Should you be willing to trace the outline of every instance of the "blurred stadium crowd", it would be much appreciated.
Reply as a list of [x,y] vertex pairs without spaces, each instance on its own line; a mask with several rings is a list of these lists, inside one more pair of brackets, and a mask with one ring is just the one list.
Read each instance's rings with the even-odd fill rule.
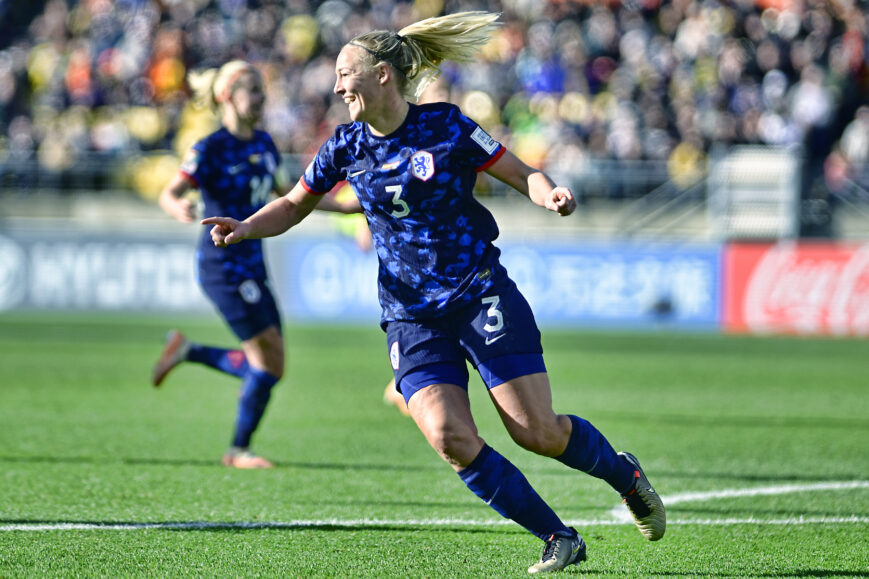
[[853,179],[854,169],[869,166],[869,17],[862,0],[546,0],[367,0],[56,0],[25,2],[0,0],[0,160],[34,159],[47,171],[73,167],[86,156],[123,162],[138,158],[139,190],[154,191],[167,178],[160,167],[175,171],[179,153],[213,127],[214,118],[189,106],[185,76],[190,69],[218,66],[231,58],[245,58],[260,65],[268,84],[265,126],[284,152],[308,157],[345,116],[346,107],[332,94],[334,58],[344,42],[359,32],[383,28],[398,29],[420,18],[464,10],[502,11],[503,28],[475,65],[447,66],[428,99],[449,99],[527,161],[560,173],[591,159],[666,162],[671,176],[688,182],[702,172],[705,160],[715,145],[762,144],[804,148],[810,178],[835,189],[836,178]]

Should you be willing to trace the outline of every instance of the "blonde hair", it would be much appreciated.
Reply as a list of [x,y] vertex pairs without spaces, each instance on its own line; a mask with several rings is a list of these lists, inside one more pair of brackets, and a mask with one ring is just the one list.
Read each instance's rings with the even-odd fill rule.
[[215,68],[198,71],[192,71],[188,76],[188,83],[193,93],[193,99],[195,104],[200,107],[207,107],[215,113],[219,111],[220,106],[228,100],[232,93],[233,86],[242,73],[250,71],[258,74],[255,68],[248,62],[241,60],[231,60],[219,68]]
[[429,18],[410,25],[397,32],[378,30],[356,36],[348,44],[363,48],[366,53],[363,61],[374,68],[384,62],[400,73],[397,77],[400,92],[407,100],[417,101],[427,86],[440,76],[440,64],[446,60],[458,62],[470,62],[483,46],[489,42],[498,26],[499,14],[477,11],[470,11],[437,17]]

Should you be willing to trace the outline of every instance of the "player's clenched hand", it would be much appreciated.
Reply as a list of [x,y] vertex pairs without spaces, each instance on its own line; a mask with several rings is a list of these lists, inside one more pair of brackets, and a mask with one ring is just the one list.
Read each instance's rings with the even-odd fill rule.
[[213,225],[210,232],[214,245],[218,247],[225,247],[228,245],[242,241],[245,237],[247,226],[248,225],[235,219],[226,217],[208,217],[199,222],[204,225]]
[[196,208],[194,204],[191,200],[183,197],[177,198],[167,194],[160,202],[165,211],[175,219],[183,223],[189,223],[194,221],[196,217]]
[[570,189],[563,187],[555,187],[550,191],[546,200],[545,207],[550,210],[558,213],[563,216],[569,215],[576,209],[576,201]]

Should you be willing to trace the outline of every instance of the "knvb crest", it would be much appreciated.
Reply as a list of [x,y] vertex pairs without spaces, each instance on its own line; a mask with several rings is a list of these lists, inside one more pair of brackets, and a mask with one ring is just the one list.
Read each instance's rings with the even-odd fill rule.
[[411,172],[413,176],[421,180],[426,181],[430,179],[435,174],[433,155],[427,151],[418,151],[411,156],[410,163]]
[[400,359],[399,352],[399,346],[397,341],[394,341],[391,346],[390,351],[390,359],[392,367],[395,371],[399,369],[399,363]]

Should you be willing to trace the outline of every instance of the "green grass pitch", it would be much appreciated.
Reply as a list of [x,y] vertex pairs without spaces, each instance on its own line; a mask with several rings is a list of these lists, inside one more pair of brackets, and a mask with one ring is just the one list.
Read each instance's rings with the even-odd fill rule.
[[[231,435],[238,381],[200,366],[182,365],[157,391],[149,385],[149,371],[171,323],[196,340],[227,346],[235,344],[227,330],[213,319],[4,313],[0,323],[0,577],[51,576],[522,577],[541,552],[541,542],[487,508],[432,451],[411,421],[380,399],[389,374],[384,337],[374,322],[367,328],[287,324],[288,373],[278,387],[255,442],[255,449],[279,465],[270,471],[234,471],[218,464]],[[544,330],[544,346],[557,411],[579,414],[597,425],[617,448],[634,452],[668,505],[669,528],[663,540],[649,544],[614,512],[620,501],[605,483],[519,449],[507,436],[478,378],[471,379],[471,401],[482,437],[521,468],[538,491],[588,541],[588,561],[563,573],[567,576],[853,577],[869,575],[869,344],[858,339],[765,338],[659,332],[576,332]]]

